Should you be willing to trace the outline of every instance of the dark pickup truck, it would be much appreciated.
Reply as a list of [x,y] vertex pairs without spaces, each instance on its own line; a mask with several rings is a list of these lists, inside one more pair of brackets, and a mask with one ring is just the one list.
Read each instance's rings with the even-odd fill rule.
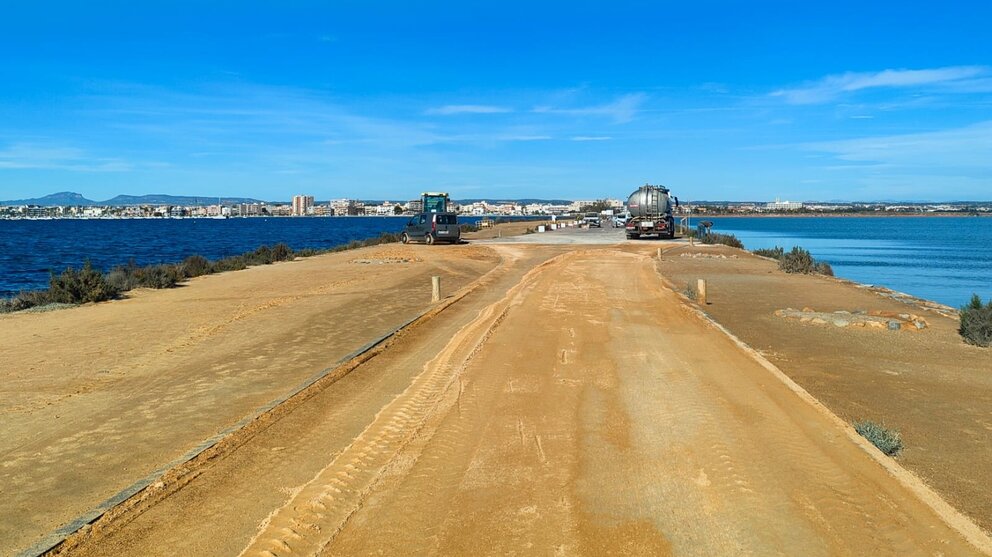
[[423,213],[412,217],[406,225],[401,236],[401,242],[408,243],[414,241],[423,242],[427,244],[433,244],[439,242],[460,243],[460,230],[456,213]]

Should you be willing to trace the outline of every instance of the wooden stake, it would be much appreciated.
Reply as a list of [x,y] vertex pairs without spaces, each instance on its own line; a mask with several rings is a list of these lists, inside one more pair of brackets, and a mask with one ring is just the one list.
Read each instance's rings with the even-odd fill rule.
[[441,298],[440,276],[432,276],[432,302],[439,302]]
[[663,249],[659,248],[657,250],[657,259],[660,260],[662,259],[662,250]]
[[705,279],[697,279],[697,302],[702,305],[705,305],[707,297],[706,283]]

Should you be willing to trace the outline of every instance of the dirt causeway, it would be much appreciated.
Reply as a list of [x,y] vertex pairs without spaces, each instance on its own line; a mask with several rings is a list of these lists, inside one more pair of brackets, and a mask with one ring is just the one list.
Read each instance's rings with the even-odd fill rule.
[[[944,343],[949,324],[927,315],[932,327],[922,332],[836,331],[775,317],[779,295],[794,306],[834,312],[824,292],[839,287],[859,309],[889,310],[898,303],[829,279],[784,276],[757,258],[678,258],[679,243],[620,241],[620,231],[566,231],[526,235],[527,242],[481,242],[460,246],[383,246],[201,279],[173,291],[139,293],[133,299],[52,313],[0,317],[5,352],[0,447],[0,554],[16,553],[85,511],[367,343],[429,309],[429,276],[441,274],[446,300],[376,351],[268,413],[253,426],[232,434],[217,452],[146,490],[143,502],[98,520],[54,551],[61,555],[576,555],[983,555],[992,551],[990,539],[975,523],[989,520],[979,489],[955,491],[954,486],[985,481],[978,459],[969,472],[928,455],[933,442],[902,421],[908,449],[894,461],[855,435],[844,420],[912,415],[895,404],[869,404],[878,379],[870,372],[825,374],[823,367],[888,343]],[[931,411],[947,413],[963,397],[966,417],[982,421],[981,398],[936,388]],[[902,390],[954,384],[954,370],[934,365],[936,379],[899,366]],[[711,281],[710,304],[698,307],[677,293],[696,277]],[[743,318],[746,296],[772,276],[776,296],[758,297],[754,318]],[[788,377],[704,317],[703,311],[778,365]],[[596,238],[597,244],[554,243],[555,233]],[[970,519],[947,504],[901,464],[917,473]],[[980,379],[966,370],[964,381],[983,397]],[[959,442],[972,457],[983,456],[977,445]],[[658,261],[656,247],[674,250]],[[800,360],[799,346],[817,356]]]

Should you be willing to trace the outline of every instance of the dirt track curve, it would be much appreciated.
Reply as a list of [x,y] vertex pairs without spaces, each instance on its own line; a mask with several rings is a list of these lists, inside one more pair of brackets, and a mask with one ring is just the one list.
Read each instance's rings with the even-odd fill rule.
[[75,548],[73,555],[420,555],[424,554],[851,555],[981,555],[951,524],[960,517],[940,515],[897,480],[819,408],[807,402],[723,334],[688,310],[676,294],[662,286],[651,257],[609,248],[570,251],[548,260],[563,248],[500,248],[506,263],[483,279],[485,286],[320,393],[216,463],[180,491]]

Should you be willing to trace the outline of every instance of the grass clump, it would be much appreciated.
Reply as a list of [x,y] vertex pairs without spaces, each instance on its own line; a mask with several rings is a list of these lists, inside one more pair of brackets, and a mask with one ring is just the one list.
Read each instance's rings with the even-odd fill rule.
[[983,305],[981,298],[975,293],[969,303],[961,308],[959,333],[966,343],[983,347],[992,347],[992,300]]
[[468,223],[464,223],[459,225],[460,231],[462,233],[476,232],[481,229],[475,224]]
[[710,232],[702,238],[702,243],[707,244],[721,244],[736,248],[743,249],[744,245],[737,237],[732,234],[726,234]]
[[855,422],[853,425],[856,431],[868,440],[886,455],[891,456],[896,456],[902,451],[903,445],[899,432],[895,430],[885,428],[884,426],[867,420]]

